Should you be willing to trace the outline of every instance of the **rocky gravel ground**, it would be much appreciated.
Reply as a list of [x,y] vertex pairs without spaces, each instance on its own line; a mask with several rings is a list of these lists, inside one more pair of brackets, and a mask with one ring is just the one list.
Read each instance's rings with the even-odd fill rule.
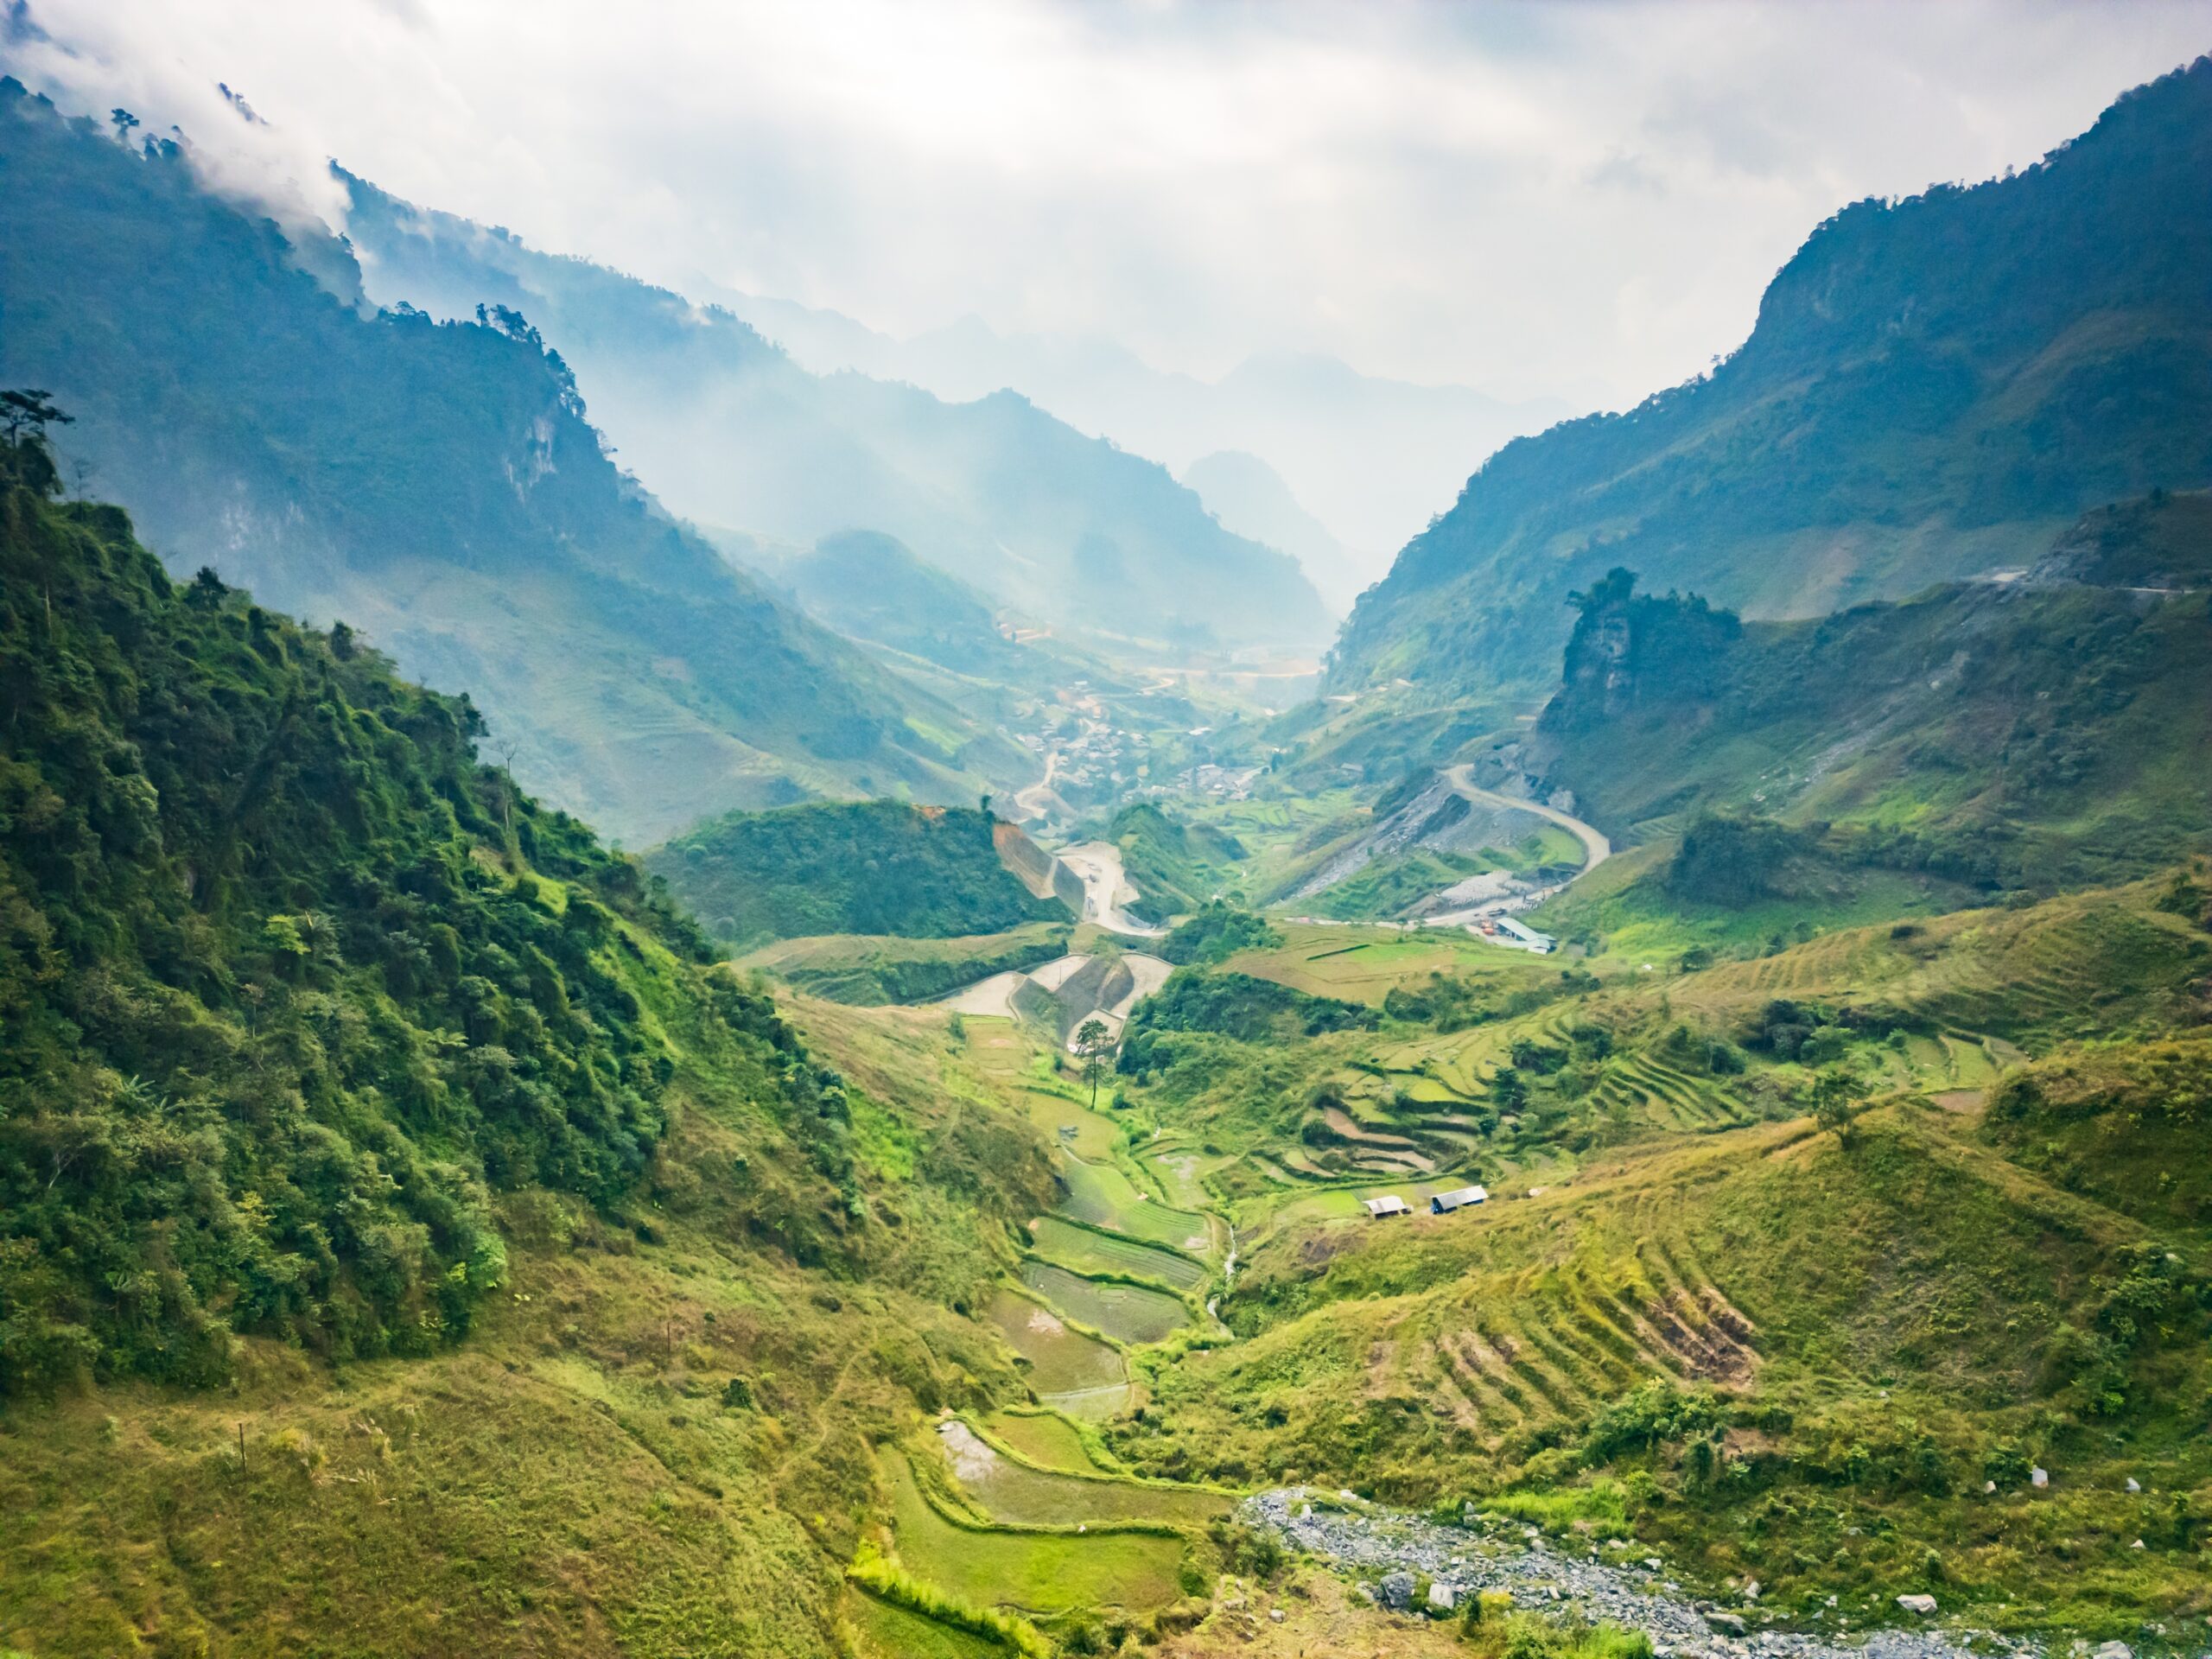
[[[1743,1607],[1734,1611],[1682,1592],[1658,1558],[1625,1550],[1618,1562],[1566,1552],[1533,1529],[1469,1511],[1459,1526],[1301,1487],[1268,1491],[1244,1501],[1237,1518],[1355,1577],[1362,1592],[1384,1609],[1449,1612],[1484,1590],[1510,1592],[1516,1607],[1640,1630],[1648,1636],[1659,1659],[1986,1659],[1991,1654],[2038,1659],[2046,1650],[2036,1643],[1978,1630],[1895,1628],[1830,1637],[1755,1628],[1757,1586],[1746,1586]],[[1909,1597],[1898,1611],[1904,1618],[1930,1618],[1941,1611],[1921,1597]],[[2095,1649],[2092,1659],[2134,1659],[2126,1644],[2110,1642]]]

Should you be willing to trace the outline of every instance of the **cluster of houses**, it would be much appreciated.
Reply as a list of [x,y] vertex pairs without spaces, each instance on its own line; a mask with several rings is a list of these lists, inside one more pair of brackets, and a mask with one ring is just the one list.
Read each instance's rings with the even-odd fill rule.
[[[1486,1202],[1489,1195],[1483,1186],[1475,1185],[1433,1194],[1428,1201],[1431,1214],[1441,1215]],[[1363,1200],[1370,1217],[1378,1219],[1392,1216],[1414,1213],[1413,1208],[1396,1194],[1392,1194]]]

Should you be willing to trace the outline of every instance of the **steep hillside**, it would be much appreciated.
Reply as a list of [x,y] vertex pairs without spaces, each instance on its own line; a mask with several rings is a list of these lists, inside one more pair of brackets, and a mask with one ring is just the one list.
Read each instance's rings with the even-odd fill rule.
[[918,701],[938,730],[969,729],[774,600],[664,514],[607,458],[564,362],[512,312],[446,327],[416,311],[365,312],[346,249],[306,231],[288,235],[205,192],[174,143],[134,150],[0,81],[0,382],[46,388],[76,417],[64,441],[65,461],[131,510],[175,572],[207,564],[279,608],[326,620],[342,614],[419,679],[473,696],[518,777],[622,835],[648,836],[728,806],[906,786],[938,798],[964,798],[987,778],[1020,781],[1028,764],[995,737],[966,748],[920,737],[904,721]]
[[1745,623],[1697,600],[1634,596],[1622,571],[1586,594],[1566,658],[1565,687],[1547,708],[1522,759],[1553,785],[1572,788],[1585,816],[1630,841],[1679,830],[1712,810],[1754,810],[1819,830],[1831,853],[1997,887],[2051,887],[2131,878],[2205,845],[2212,831],[2212,773],[2206,769],[2205,733],[2212,728],[2212,594],[2204,587],[2094,586],[2058,574],[2084,563],[2132,580],[2151,569],[2202,583],[2212,548],[2203,498],[2176,497],[2096,514],[2063,538],[2040,578],[1940,588],[1904,604],[1863,606],[1818,621]]
[[931,1084],[925,1058],[853,1084],[812,1057],[771,1004],[704,965],[705,944],[635,868],[476,759],[474,707],[403,683],[348,630],[303,631],[209,577],[174,584],[111,506],[51,503],[52,469],[34,439],[0,449],[0,1643],[35,1654],[484,1651],[819,1656],[839,1650],[840,1574],[878,1497],[869,1434],[942,1401],[1020,1397],[1010,1361],[964,1317],[1013,1259],[1006,1226],[1050,1197],[1044,1152],[1025,1124]]
[[1194,912],[1217,896],[1229,883],[1231,868],[1244,860],[1245,851],[1232,836],[1216,829],[1182,822],[1146,802],[1124,808],[1110,822],[1104,837],[1120,848],[1126,877],[1140,896],[1126,908],[1141,920],[1160,924],[1177,915]]
[[[1239,1340],[1149,1367],[1153,1399],[1108,1436],[1117,1455],[1154,1475],[1351,1488],[1400,1503],[1473,1503],[1556,1531],[1580,1554],[1592,1532],[1663,1547],[1669,1572],[1716,1595],[1757,1580],[1759,1610],[1824,1628],[1893,1622],[1897,1592],[1932,1591],[1945,1613],[2001,1628],[2126,1632],[2144,1618],[2202,1617],[2212,1346],[2212,1212],[2196,1174],[2211,1058],[2202,1035],[2212,898],[2202,868],[2038,905],[1842,931],[1775,954],[1679,974],[1598,979],[1462,942],[1287,928],[1287,946],[1180,973],[1176,1030],[1147,1004],[1143,1062],[1125,1056],[1122,1107],[1170,1145],[1204,1146],[1205,1184],[1235,1224],[1244,1265],[1219,1308]],[[1395,969],[1367,1031],[1244,1009],[1255,971],[1368,994]],[[1431,1216],[1422,1199],[1477,1181],[1488,1202]],[[1411,1202],[1413,1217],[1370,1221],[1358,1201],[1393,1194]]]
[[1292,555],[1332,606],[1346,612],[1368,582],[1367,561],[1352,552],[1299,501],[1282,476],[1257,456],[1238,451],[1218,451],[1198,457],[1182,471],[1180,478],[1230,529]]
[[1316,643],[1329,632],[1330,617],[1294,559],[1224,531],[1163,468],[1069,428],[1021,397],[1003,391],[951,404],[916,388],[850,373],[815,377],[734,315],[582,261],[540,254],[508,234],[401,202],[348,175],[353,204],[347,234],[363,254],[369,291],[385,302],[412,302],[443,316],[468,316],[480,303],[524,310],[566,354],[611,436],[678,512],[800,544],[853,529],[894,536],[933,565],[1007,603],[1060,624],[1174,641]]
[[1339,644],[1332,671],[1339,689],[1407,677],[1433,694],[1502,685],[1541,689],[1567,624],[1562,601],[1617,564],[1637,569],[1653,588],[1688,587],[1751,615],[1802,617],[2037,558],[2067,520],[2113,499],[2212,483],[2212,218],[2202,212],[2202,180],[2212,168],[2212,60],[2203,60],[2120,99],[2089,132],[2022,174],[1964,189],[1943,184],[1909,200],[1856,203],[1820,227],[1768,288],[1752,335],[1724,365],[1621,416],[1594,416],[1508,445],[1477,472],[1450,512],[1406,546],[1389,578],[1363,598]]
[[772,939],[843,933],[935,938],[999,932],[1033,920],[1070,920],[1070,910],[1057,899],[1039,896],[1002,857],[994,833],[1001,827],[984,811],[873,802],[809,804],[763,813],[735,813],[703,823],[650,854],[646,863],[721,943],[740,950]]
[[810,550],[777,561],[760,560],[760,567],[809,614],[837,632],[924,659],[944,669],[1017,683],[1049,675],[1051,660],[1001,634],[995,610],[978,591],[918,558],[897,538],[870,531],[848,531],[824,537]]

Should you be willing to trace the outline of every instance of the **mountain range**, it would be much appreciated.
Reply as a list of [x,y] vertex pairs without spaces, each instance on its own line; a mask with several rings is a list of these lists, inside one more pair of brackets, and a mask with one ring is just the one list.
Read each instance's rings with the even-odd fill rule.
[[[894,338],[836,312],[716,287],[702,278],[699,288],[821,373],[848,370],[913,383],[957,401],[1011,387],[1075,425],[1184,472],[1199,458],[1224,449],[1249,451],[1299,485],[1300,498],[1349,551],[1337,584],[1356,592],[1383,574],[1391,552],[1449,504],[1471,466],[1513,437],[1539,431],[1573,412],[1554,397],[1502,398],[1465,385],[1408,382],[1363,373],[1321,352],[1274,351],[1250,355],[1217,379],[1158,369],[1122,343],[1094,337],[999,332],[973,315],[907,339]],[[1308,566],[1319,584],[1330,587],[1329,577]]]
[[928,562],[1007,604],[1058,625],[1187,645],[1321,644],[1333,620],[1294,559],[1227,531],[1161,467],[1076,430],[1016,392],[996,387],[969,402],[948,403],[918,387],[849,372],[812,374],[734,315],[583,261],[543,254],[509,233],[404,203],[346,174],[352,200],[346,230],[375,299],[466,318],[480,305],[504,305],[528,315],[572,364],[598,417],[624,456],[676,510],[696,521],[800,543],[855,530],[893,535]]
[[1851,206],[1818,228],[1768,287],[1751,338],[1715,370],[1619,415],[1595,415],[1508,445],[1476,471],[1450,512],[1405,546],[1387,579],[1363,598],[1338,644],[1332,677],[1339,692],[1404,677],[1433,696],[1487,689],[1545,690],[1571,620],[1567,598],[1617,565],[1635,569],[1651,588],[1689,588],[1748,616],[1803,617],[2035,561],[2077,514],[2123,498],[2212,484],[2212,216],[2204,212],[2204,181],[2212,175],[2212,60],[2202,60],[2120,99],[2088,132],[2013,177]]
[[608,455],[566,363],[512,310],[445,324],[413,308],[372,308],[342,242],[258,218],[206,190],[175,141],[128,146],[8,80],[0,82],[0,381],[45,389],[74,419],[62,435],[70,480],[124,504],[175,572],[209,566],[287,613],[350,621],[411,675],[473,698],[518,777],[616,835],[652,839],[715,810],[833,794],[906,792],[946,800],[1033,774],[1027,758],[774,598],[666,511]]

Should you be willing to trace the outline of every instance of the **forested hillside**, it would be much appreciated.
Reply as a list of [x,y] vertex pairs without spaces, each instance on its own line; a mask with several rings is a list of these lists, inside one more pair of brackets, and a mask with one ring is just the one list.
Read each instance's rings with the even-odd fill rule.
[[733,813],[698,826],[649,855],[647,864],[722,944],[741,950],[767,940],[846,933],[931,938],[1000,932],[1033,920],[1069,920],[1071,912],[1058,899],[1037,898],[1001,859],[988,812],[884,802],[805,804],[765,813]]
[[1162,467],[1074,430],[1018,394],[1000,391],[970,403],[948,404],[916,387],[849,373],[814,376],[733,315],[586,262],[540,253],[509,233],[400,201],[349,174],[349,238],[363,254],[369,291],[385,303],[414,302],[441,316],[469,316],[479,304],[506,305],[525,312],[567,357],[625,457],[687,516],[802,544],[852,529],[893,536],[930,563],[1006,603],[1058,623],[1180,643],[1320,642],[1332,621],[1311,583],[1289,556],[1227,531]]
[[[0,99],[0,382],[46,387],[76,418],[62,446],[68,483],[123,502],[175,573],[209,564],[270,605],[324,621],[343,615],[420,680],[473,695],[520,778],[615,833],[647,837],[728,807],[906,785],[938,798],[966,798],[988,779],[1024,779],[1029,763],[998,737],[968,741],[969,726],[775,601],[667,515],[607,455],[563,359],[512,310],[445,326],[415,310],[367,311],[349,251],[316,231],[283,231],[207,192],[174,142],[130,147],[5,80]],[[950,741],[921,738],[904,718],[918,704]]]
[[1650,588],[1689,588],[1748,615],[1803,617],[2034,559],[2076,514],[2120,498],[2212,484],[2212,219],[2202,211],[2204,179],[2212,173],[2212,59],[2121,98],[2087,134],[2015,177],[1852,206],[1818,228],[1768,288],[1753,334],[1726,363],[1621,415],[1596,415],[1510,444],[1477,472],[1452,510],[1406,546],[1388,579],[1363,597],[1338,644],[1333,673],[1339,689],[1408,677],[1429,692],[1544,686],[1570,620],[1564,600],[1618,564],[1637,569]]
[[739,989],[637,866],[477,759],[474,707],[408,684],[348,629],[303,630],[211,575],[174,582],[111,505],[59,502],[34,403],[0,456],[0,1643],[39,1653],[319,1650],[357,1655],[485,1650],[819,1655],[835,1651],[840,1576],[876,1491],[868,1427],[947,1397],[984,1399],[1017,1386],[990,1340],[962,1316],[1011,1259],[1005,1224],[1044,1202],[1050,1175],[1033,1133],[991,1109],[870,1070],[866,1085],[821,1064],[766,999]]
[[283,1334],[333,1356],[419,1351],[467,1330],[474,1305],[503,1282],[505,1256],[491,1194],[538,1184],[610,1202],[639,1178],[665,1132],[677,1059],[713,1060],[754,1110],[791,1117],[823,1109],[822,1091],[766,1003],[704,977],[704,942],[573,819],[540,809],[471,753],[483,727],[473,705],[406,685],[346,629],[304,632],[208,575],[172,584],[112,507],[45,505],[36,487],[41,451],[0,449],[7,494],[0,538],[0,654],[8,675],[0,902],[7,923],[0,1071],[0,1391],[36,1389],[82,1369],[206,1383],[226,1374],[232,1331]]
[[[1746,623],[1697,599],[1634,595],[1630,573],[1618,570],[1587,593],[1565,659],[1565,687],[1543,712],[1529,760],[1549,783],[1573,789],[1584,815],[1627,841],[1662,836],[1713,809],[1757,812],[1807,827],[1831,855],[1933,872],[1986,888],[2050,888],[2138,877],[2212,841],[2212,772],[2205,767],[2205,736],[2212,723],[2212,518],[2201,497],[2164,497],[2096,514],[2069,533],[2029,580],[1943,586],[1905,603],[1864,606],[1815,621]],[[2134,585],[2149,570],[2176,585],[2160,590]],[[2117,573],[2119,585],[2081,579]]]

